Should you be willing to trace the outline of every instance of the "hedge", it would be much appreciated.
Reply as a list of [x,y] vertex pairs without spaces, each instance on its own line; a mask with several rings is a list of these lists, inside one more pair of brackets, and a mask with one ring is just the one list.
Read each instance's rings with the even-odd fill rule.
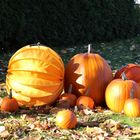
[[0,17],[1,17],[0,28],[1,33],[0,36],[0,42],[2,47],[6,50],[12,48],[19,48],[27,44],[35,43],[40,42],[49,46],[60,47],[66,47],[71,45],[84,44],[91,43],[97,41],[110,41],[116,39],[122,39],[131,37],[136,35],[136,26],[138,26],[135,19],[135,15],[134,0],[30,0],[0,0],[0,10],[1,8]]

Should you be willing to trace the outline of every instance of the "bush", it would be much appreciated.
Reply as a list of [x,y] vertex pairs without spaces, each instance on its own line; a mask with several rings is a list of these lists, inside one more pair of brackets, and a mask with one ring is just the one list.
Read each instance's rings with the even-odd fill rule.
[[90,42],[99,41],[110,41],[114,39],[122,39],[131,37],[135,35],[134,31],[136,23],[135,22],[134,15],[135,11],[134,6],[134,0],[60,0],[39,0],[41,1],[34,0],[30,1],[24,0],[1,0],[0,3],[1,12],[0,13],[0,17],[2,17],[0,25],[1,34],[0,35],[0,42],[5,49],[14,48],[18,48],[28,44],[39,42],[43,43],[51,47],[53,46],[58,47],[72,45],[82,44],[86,44]]

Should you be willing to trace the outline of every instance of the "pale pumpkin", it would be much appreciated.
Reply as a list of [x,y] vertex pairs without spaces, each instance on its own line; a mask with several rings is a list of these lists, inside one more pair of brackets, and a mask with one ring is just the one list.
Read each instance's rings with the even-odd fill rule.
[[33,106],[38,106],[46,104],[49,105],[53,103],[59,96],[61,93],[63,89],[64,69],[64,65],[62,60],[60,56],[54,51],[50,48],[42,45],[28,45],[20,49],[13,55],[9,61],[7,73],[6,78],[6,88],[9,94],[9,90],[12,89],[13,91],[12,93],[14,98],[17,100],[20,105]]
[[96,106],[97,105],[103,105],[105,102],[105,90],[107,86],[113,78],[111,69],[106,60],[98,54],[92,53],[90,53],[90,47],[89,45],[88,53],[84,53],[78,54],[72,57],[66,66],[65,73],[65,82],[64,88],[65,86],[65,92],[68,92],[69,85],[71,84],[73,85],[72,92],[73,93],[78,97],[85,94],[86,91],[89,87],[90,89],[89,94],[88,94],[94,101]]

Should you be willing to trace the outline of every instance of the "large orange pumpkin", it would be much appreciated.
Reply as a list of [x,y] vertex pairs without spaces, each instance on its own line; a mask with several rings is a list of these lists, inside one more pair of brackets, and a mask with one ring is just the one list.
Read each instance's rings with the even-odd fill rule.
[[109,85],[107,86],[105,94],[106,103],[109,108],[110,109],[115,112],[122,112],[123,110],[125,101],[130,97],[130,92],[133,87],[134,91],[134,97],[140,98],[140,87],[135,81],[131,80],[116,79],[112,81],[111,81]]
[[129,64],[125,66],[120,69],[115,73],[115,78],[114,76],[115,80],[117,78],[121,78],[122,73],[125,72],[126,76],[129,80],[133,80],[138,83],[140,84],[140,65],[134,64]]
[[78,97],[82,95],[85,95],[87,89],[90,89],[88,95],[88,96],[92,97],[95,102],[95,105],[103,105],[103,104],[105,101],[105,91],[106,87],[108,84],[112,79],[112,73],[111,69],[106,60],[99,55],[99,54],[92,53],[91,54],[89,50],[88,53],[83,53],[73,56],[66,66],[65,73],[65,90],[67,93],[70,84],[74,85],[73,86],[72,93],[76,94]]
[[61,58],[60,57],[57,53],[50,48],[42,45],[28,45],[18,50],[11,58],[9,62],[8,69],[6,77],[6,87],[8,92],[8,94],[10,89],[12,89],[12,93],[14,98],[17,99],[17,100],[20,105],[33,106],[38,106],[46,104],[49,105],[53,103],[58,97],[62,91],[63,89],[64,69],[64,65]]

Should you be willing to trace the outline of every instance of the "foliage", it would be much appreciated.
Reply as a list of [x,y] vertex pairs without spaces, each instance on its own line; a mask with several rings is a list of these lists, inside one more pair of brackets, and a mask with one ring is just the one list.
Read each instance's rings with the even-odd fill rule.
[[[99,41],[109,41],[115,39],[132,37],[135,34],[134,29],[140,27],[135,19],[138,15],[140,11],[135,12],[134,5],[134,0],[110,0],[112,1],[104,0],[71,0],[61,0],[61,2],[58,0],[42,0],[38,1],[32,0],[33,1],[19,0],[0,0],[0,7],[1,10],[0,15],[1,18],[0,27],[1,32],[0,37],[0,42],[2,47],[7,51],[7,49],[19,48],[27,44],[35,43],[40,42],[49,46],[61,47],[66,46],[81,44],[86,44],[90,42]],[[134,16],[135,13],[137,16]]]

